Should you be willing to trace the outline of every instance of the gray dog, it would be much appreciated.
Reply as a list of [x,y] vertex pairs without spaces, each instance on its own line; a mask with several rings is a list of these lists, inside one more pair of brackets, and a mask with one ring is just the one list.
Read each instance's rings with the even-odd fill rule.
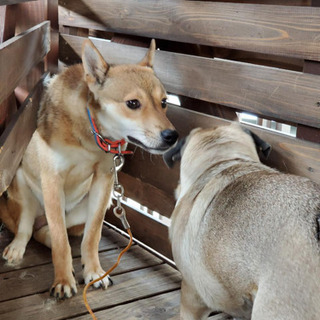
[[253,137],[242,130],[237,123],[229,126],[210,129],[194,129],[184,142],[178,144],[166,157],[169,163],[181,156],[180,185],[177,192],[177,203],[173,213],[170,234],[174,259],[182,274],[181,319],[188,320],[206,319],[211,311],[222,311],[236,318],[260,320],[320,320],[320,244],[319,239],[320,187],[308,179],[279,172],[260,163]]

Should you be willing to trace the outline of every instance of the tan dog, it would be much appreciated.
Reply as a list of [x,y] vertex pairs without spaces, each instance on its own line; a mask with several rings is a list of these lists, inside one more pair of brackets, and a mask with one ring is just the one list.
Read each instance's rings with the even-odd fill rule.
[[320,319],[320,244],[319,240],[320,194],[320,187],[308,179],[292,175],[283,174],[260,163],[252,137],[241,129],[239,125],[233,124],[229,126],[206,130],[196,129],[191,132],[184,145],[179,144],[169,152],[170,159],[177,158],[182,154],[180,174],[181,182],[177,203],[173,213],[170,234],[174,259],[182,275],[181,319],[195,320],[206,319],[210,311],[222,311],[236,318],[259,320],[315,320]]
[[[82,57],[83,64],[72,66],[52,79],[42,100],[38,118],[38,125],[6,197],[2,197],[0,205],[1,219],[15,234],[15,238],[4,251],[3,257],[11,263],[17,263],[22,259],[27,243],[32,235],[35,218],[45,213],[48,225],[42,227],[33,234],[36,239],[52,248],[52,254],[55,273],[52,294],[59,298],[70,297],[77,292],[76,283],[73,273],[71,253],[66,228],[85,224],[81,250],[83,268],[83,276],[86,283],[101,276],[104,272],[101,267],[98,256],[98,248],[103,220],[107,208],[110,203],[113,184],[113,154],[107,154],[96,146],[86,108],[88,107],[101,135],[115,140],[124,138],[152,153],[163,153],[176,142],[178,135],[166,116],[166,93],[163,86],[155,75],[152,68],[155,45],[154,39],[145,58],[138,65],[108,65],[89,39],[83,44]],[[97,283],[96,287],[106,287],[109,281],[106,279]]]

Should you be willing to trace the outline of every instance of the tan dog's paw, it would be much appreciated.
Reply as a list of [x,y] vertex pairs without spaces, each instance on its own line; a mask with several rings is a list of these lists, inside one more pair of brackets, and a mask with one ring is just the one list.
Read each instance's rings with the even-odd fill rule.
[[75,278],[72,273],[71,276],[67,277],[63,279],[55,279],[55,281],[50,291],[50,295],[58,299],[61,299],[70,298],[75,295],[76,295],[77,291],[76,282]]
[[[88,283],[101,277],[105,274],[104,270],[100,268],[96,268],[96,270],[87,270],[86,267],[84,267],[83,276],[85,284],[89,284]],[[109,276],[107,276],[103,278],[103,279],[96,282],[93,285],[94,288],[101,288],[106,289],[108,286],[114,284]]]
[[23,256],[25,252],[26,247],[25,242],[15,239],[4,249],[2,257],[6,260],[7,260],[8,264],[12,265],[16,265],[20,263],[22,260]]

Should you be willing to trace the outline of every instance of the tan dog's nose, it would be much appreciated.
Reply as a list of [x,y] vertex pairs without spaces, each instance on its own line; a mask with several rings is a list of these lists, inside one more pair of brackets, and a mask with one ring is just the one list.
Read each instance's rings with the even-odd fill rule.
[[175,130],[166,129],[161,132],[161,137],[163,141],[167,144],[171,146],[172,145],[177,141],[179,135],[177,131]]

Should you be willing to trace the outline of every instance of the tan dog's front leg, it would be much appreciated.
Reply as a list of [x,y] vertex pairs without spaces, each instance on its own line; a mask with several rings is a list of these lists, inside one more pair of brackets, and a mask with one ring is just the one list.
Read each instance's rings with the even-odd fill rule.
[[[97,279],[105,273],[100,264],[98,253],[98,249],[101,236],[101,231],[104,217],[109,203],[111,199],[111,194],[113,183],[113,176],[111,173],[107,174],[100,172],[96,172],[93,181],[92,186],[90,190],[88,204],[89,210],[87,220],[85,226],[84,235],[81,246],[81,251],[83,270],[83,276],[86,284],[93,280]],[[100,287],[105,288],[112,282],[107,277],[102,280],[95,283],[94,285],[95,289]]]
[[63,184],[60,177],[55,173],[47,172],[41,177],[42,183],[42,189],[46,216],[50,232],[51,240],[53,265],[54,265],[55,278],[51,290],[51,295],[60,299],[73,297],[71,296],[77,293],[76,282],[73,273],[71,250],[68,239],[65,221],[65,201],[64,197]]
[[40,170],[41,186],[45,212],[51,239],[52,257],[55,275],[53,284],[50,293],[55,297],[60,299],[72,297],[77,292],[76,283],[73,270],[72,261],[71,250],[68,239],[65,220],[65,205],[64,182],[63,176],[58,167],[59,163],[56,160],[56,155],[54,151],[50,146],[36,131],[35,135],[33,139],[36,139],[38,153],[40,166]]
[[71,250],[68,239],[65,222],[64,197],[63,188],[57,176],[53,180],[48,177],[46,179],[42,179],[42,185],[45,208],[51,238],[52,254],[55,276],[54,282],[51,291],[51,295],[60,299],[73,297],[71,296],[77,293],[76,282],[73,273]]

